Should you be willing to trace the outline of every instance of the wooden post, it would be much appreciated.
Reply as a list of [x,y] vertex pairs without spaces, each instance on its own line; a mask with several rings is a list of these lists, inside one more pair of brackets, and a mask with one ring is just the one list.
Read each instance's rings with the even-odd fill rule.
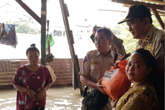
[[47,39],[48,45],[47,51],[48,49],[48,55],[50,55],[50,44],[49,31],[49,20],[47,20],[47,37],[46,35]]
[[74,41],[72,31],[70,29],[68,20],[67,16],[68,18],[69,14],[66,4],[64,4],[64,0],[59,0],[62,13],[64,24],[67,37],[69,47],[72,60],[72,84],[74,88],[74,89],[79,88],[80,81],[79,80],[79,72],[80,70],[77,56],[74,51],[74,46],[73,48]]
[[47,0],[41,0],[41,18],[34,12],[23,2],[21,1],[23,0],[16,0],[17,3],[28,13],[40,24],[41,24],[41,64],[45,64],[46,50],[46,44],[45,46],[46,42],[45,42],[46,40],[46,22],[47,8]]
[[41,64],[45,64],[46,50],[46,22],[47,8],[47,0],[41,0]]
[[156,17],[159,23],[163,30],[164,28],[165,30],[165,25],[162,20],[159,14],[155,8],[152,8],[152,10]]
[[28,13],[40,24],[41,24],[41,20],[39,16],[33,11],[21,0],[16,0],[17,3]]

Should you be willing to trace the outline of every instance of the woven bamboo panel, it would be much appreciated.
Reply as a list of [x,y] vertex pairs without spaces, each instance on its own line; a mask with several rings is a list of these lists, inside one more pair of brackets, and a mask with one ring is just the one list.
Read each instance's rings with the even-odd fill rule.
[[17,61],[3,60],[1,61],[0,62],[0,86],[11,85],[12,85],[12,80],[15,74],[16,70],[19,66],[19,62]]
[[[54,66],[53,68],[55,72],[57,79],[56,77],[56,82],[54,83],[55,87],[57,84],[57,86],[61,86],[72,85],[72,63],[71,59],[55,59],[54,62]],[[16,72],[17,68],[21,65],[26,63],[28,61],[22,60],[17,61],[13,61],[7,60],[9,61],[4,61],[0,60],[0,86],[3,86],[12,85],[12,80]],[[79,60],[80,68],[81,70],[82,64],[82,59]]]

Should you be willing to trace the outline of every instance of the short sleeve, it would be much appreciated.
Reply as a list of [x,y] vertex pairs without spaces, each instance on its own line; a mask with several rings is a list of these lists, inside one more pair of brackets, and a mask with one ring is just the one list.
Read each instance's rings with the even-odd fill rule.
[[14,85],[23,86],[23,82],[22,84],[23,80],[23,75],[25,72],[23,68],[18,68],[12,82]]
[[83,66],[81,74],[82,75],[85,77],[88,77],[88,75],[90,71],[90,65],[89,58],[88,54],[87,54],[84,59],[83,62]]
[[157,34],[158,35],[154,35],[157,37],[154,38],[153,49],[153,54],[156,58],[157,59],[163,55],[164,55],[164,51],[165,47],[164,48],[165,42],[165,32],[161,31],[158,31]]
[[158,68],[160,73],[163,74],[164,74],[164,64],[165,56],[164,58],[165,52],[165,32],[163,33],[159,33],[159,35],[155,38],[153,46],[153,54],[157,60],[158,64]]

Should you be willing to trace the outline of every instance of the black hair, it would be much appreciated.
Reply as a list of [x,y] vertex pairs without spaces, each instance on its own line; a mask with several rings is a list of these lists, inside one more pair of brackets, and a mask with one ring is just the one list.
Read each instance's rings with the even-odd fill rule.
[[137,49],[134,54],[138,54],[138,55],[142,56],[142,57],[144,61],[144,63],[145,63],[147,68],[152,68],[152,70],[148,77],[150,81],[155,81],[152,79],[156,78],[154,76],[156,75],[157,69],[157,62],[153,55],[147,50],[146,50],[142,48],[138,49]]
[[137,49],[134,54],[137,54],[143,57],[144,62],[148,68],[151,68],[152,70],[147,77],[148,82],[152,84],[154,87],[158,95],[159,95],[159,91],[160,87],[159,89],[160,83],[159,81],[161,80],[161,77],[158,73],[157,75],[158,71],[157,66],[157,62],[153,55],[147,50],[143,49],[142,47],[141,49]]
[[111,30],[105,27],[101,27],[103,28],[99,28],[97,31],[97,34],[99,32],[103,32],[107,37],[107,39],[110,39],[112,37],[112,33]]
[[157,69],[155,68],[156,66],[157,63],[155,58],[154,57],[149,51],[142,48],[138,49],[135,51],[135,54],[138,54],[142,56],[147,67],[149,67]]
[[144,61],[146,64],[146,66],[152,68],[152,71],[151,72],[147,77],[148,82],[150,83],[154,86],[158,99],[158,100],[159,101],[161,108],[163,103],[164,105],[163,101],[164,103],[164,96],[163,98],[164,94],[163,96],[164,92],[162,90],[164,86],[164,78],[159,72],[158,74],[157,64],[158,62],[156,60],[148,50],[143,49],[139,49],[135,51],[135,55],[136,53],[142,56]]
[[46,54],[46,62],[50,62],[54,60],[54,56],[52,54],[48,54],[47,56]]
[[38,49],[38,48],[35,47],[35,44],[31,44],[30,47],[26,50],[26,54],[27,56],[29,51],[34,51],[38,52],[39,55],[40,53]]
[[96,31],[102,27],[96,25],[93,27],[93,31]]

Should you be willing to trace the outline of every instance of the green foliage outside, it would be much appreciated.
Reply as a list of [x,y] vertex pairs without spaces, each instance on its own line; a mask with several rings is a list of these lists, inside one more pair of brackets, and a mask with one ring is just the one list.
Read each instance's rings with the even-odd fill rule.
[[32,28],[27,24],[18,24],[16,27],[16,32],[21,33],[35,34],[38,34],[40,32]]
[[5,24],[15,24],[15,28],[17,33],[21,33],[32,34],[40,34],[40,24],[37,23],[33,18],[27,17],[25,18],[27,19],[20,18],[16,21],[9,20],[5,22],[7,23]]
[[[54,40],[52,35],[50,33],[48,36],[47,34],[46,41],[46,48],[50,47],[48,46],[52,47],[54,44]],[[49,46],[48,44],[49,41]]]
[[[123,40],[123,43],[127,53],[132,52],[135,50],[136,46],[136,44],[137,40],[132,38],[134,37],[132,35],[128,30],[128,25],[127,27],[126,23],[122,23],[124,24],[117,25],[113,27],[109,27],[113,32],[116,36]],[[5,23],[10,24],[15,24],[16,26],[16,32],[19,33],[34,34],[40,34],[40,25],[37,23],[36,22],[33,18],[29,17],[28,17],[25,19],[21,18],[16,21],[14,21],[14,22],[10,20],[9,22],[9,20]],[[155,17],[156,16],[152,16],[153,18],[153,22],[154,26],[155,26],[160,29],[163,29],[161,28],[159,23]],[[165,16],[161,16],[162,19],[165,23]]]
[[134,51],[136,47],[136,44],[137,40],[135,39],[133,39],[133,37],[129,31],[128,32],[128,28],[126,24],[123,24],[119,25],[115,26],[117,27],[111,28],[114,34],[119,38],[123,40],[123,44],[127,53],[129,53],[130,51],[130,53]]

